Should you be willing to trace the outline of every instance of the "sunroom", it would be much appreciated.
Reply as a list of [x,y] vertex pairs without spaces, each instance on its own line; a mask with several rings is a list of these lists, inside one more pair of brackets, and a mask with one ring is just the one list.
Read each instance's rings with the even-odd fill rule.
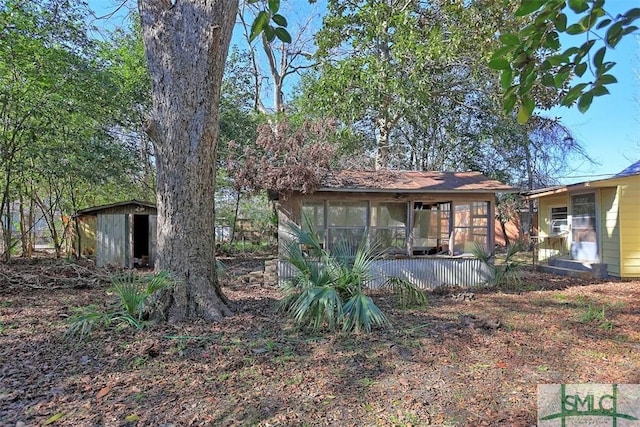
[[[384,250],[384,256],[376,262],[377,274],[381,281],[389,277],[402,277],[423,288],[430,288],[443,285],[472,286],[483,284],[489,280],[489,269],[473,256],[472,252],[478,245],[491,254],[494,246],[494,202],[496,192],[514,191],[510,187],[475,172],[362,171],[344,170],[330,173],[317,191],[307,195],[297,191],[281,195],[278,202],[280,220],[279,241],[285,245],[290,238],[285,225],[292,222],[302,227],[312,227],[328,250],[333,251],[339,246],[355,249],[362,241],[375,242]],[[280,277],[285,279],[289,273],[287,263],[281,260]]]

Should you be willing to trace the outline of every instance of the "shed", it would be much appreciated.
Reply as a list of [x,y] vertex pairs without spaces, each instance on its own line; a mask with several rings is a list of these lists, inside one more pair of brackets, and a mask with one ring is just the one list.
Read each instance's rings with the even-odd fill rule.
[[83,253],[95,254],[97,266],[114,265],[128,268],[141,267],[153,267],[156,256],[157,239],[156,235],[157,225],[157,210],[155,204],[149,202],[133,200],[98,206],[79,210],[76,216],[77,224],[83,224],[78,241]]
[[[489,269],[471,254],[477,244],[493,254],[495,239],[494,221],[495,213],[495,195],[499,192],[516,192],[514,188],[475,172],[451,172],[342,170],[328,173],[317,190],[307,195],[295,189],[278,196],[280,248],[291,240],[286,228],[286,223],[294,223],[300,226],[308,222],[323,240],[323,245],[330,251],[338,245],[356,246],[364,239],[383,243],[386,256],[377,263],[378,276],[382,278],[397,277],[407,279],[419,287],[428,288],[444,285],[471,286],[483,284],[489,280]],[[281,280],[293,273],[282,258],[278,267]]]
[[538,201],[538,241],[537,260],[541,262],[540,269],[554,273],[572,274],[576,271],[591,273],[596,276],[604,276],[608,275],[621,278],[640,278],[640,191],[640,160],[614,176],[608,178],[540,189],[525,193],[526,198]]

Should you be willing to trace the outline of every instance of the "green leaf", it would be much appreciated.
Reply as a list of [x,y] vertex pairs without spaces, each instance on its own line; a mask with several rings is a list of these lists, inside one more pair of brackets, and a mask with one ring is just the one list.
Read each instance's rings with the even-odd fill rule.
[[569,0],[568,4],[571,9],[576,13],[581,13],[589,9],[589,6],[586,0]]
[[632,22],[637,19],[640,18],[640,8],[633,8],[622,14],[622,15],[628,23]]
[[505,96],[503,103],[503,110],[505,114],[510,114],[513,110],[517,99],[516,98],[515,94],[512,94]]
[[604,27],[609,25],[612,21],[612,20],[607,18],[599,22],[597,26],[596,27],[598,30],[603,28]]
[[261,11],[256,17],[252,25],[251,30],[249,41],[252,42],[257,36],[263,32],[268,25],[269,21],[269,14],[265,11]]
[[580,62],[587,54],[593,46],[595,44],[595,40],[590,40],[581,45],[578,53],[576,54],[574,58],[574,62]]
[[596,83],[599,84],[605,85],[606,84],[613,84],[618,82],[615,76],[614,76],[610,74],[604,74],[598,78]]
[[515,15],[518,16],[525,16],[530,14],[536,11],[542,7],[546,2],[546,0],[522,0],[520,7],[516,10]]
[[600,68],[602,66],[605,53],[606,53],[606,47],[604,46],[598,50],[594,56],[593,63],[596,68]]
[[515,46],[509,46],[511,45],[507,46],[503,46],[494,52],[491,58],[491,59],[500,58],[504,56],[506,54],[514,50]]
[[567,58],[581,51],[580,50],[578,47],[574,46],[573,46],[569,48],[562,53],[562,56],[567,57]]
[[604,63],[601,68],[597,69],[596,75],[602,75],[606,73],[612,69],[615,65],[617,63],[608,61]]
[[44,421],[43,425],[49,425],[54,423],[64,417],[64,413],[59,412],[50,417],[46,420]]
[[594,97],[597,96],[601,96],[610,94],[609,90],[604,86],[603,86],[597,85],[599,86],[596,86],[591,89],[591,93],[592,93]]
[[509,68],[510,69],[503,70],[501,74],[500,81],[501,79],[501,86],[503,90],[505,90],[510,87],[513,79],[513,73],[511,69]]
[[587,63],[583,62],[575,66],[574,71],[577,76],[580,77],[584,74],[587,69]]
[[527,123],[531,115],[525,108],[521,107],[518,111],[517,116],[517,120],[519,124],[523,125]]
[[511,64],[506,60],[502,58],[495,58],[490,60],[488,64],[489,68],[496,70],[504,70],[511,69]]
[[285,17],[279,14],[276,14],[271,17],[271,18],[276,24],[282,27],[287,27],[288,23]]
[[527,96],[523,96],[521,99],[521,107],[518,112],[518,115],[517,119],[520,124],[526,124],[531,116],[535,107],[535,103],[531,97]]
[[570,76],[570,72],[568,71],[561,71],[563,72],[559,72],[553,77],[556,89],[557,88],[561,88]]
[[273,42],[274,38],[275,40],[276,34],[274,28],[270,25],[266,25],[264,29],[264,34],[266,38],[269,42]]
[[575,100],[579,98],[582,94],[583,89],[589,84],[585,83],[581,83],[571,88],[567,94],[563,99],[561,103],[562,105],[567,106],[571,105]]
[[556,66],[569,62],[569,61],[568,57],[563,54],[564,55],[553,55],[547,58],[546,61],[548,61],[552,66]]
[[279,9],[280,5],[280,0],[268,0],[268,7],[269,11],[272,15],[277,13]]
[[559,49],[560,47],[560,43],[558,33],[555,31],[548,33],[543,44],[543,47],[550,50],[555,51]]
[[606,43],[611,47],[615,47],[622,37],[622,25],[619,21],[610,27],[607,31],[606,36]]
[[554,22],[555,26],[558,31],[563,32],[566,30],[567,22],[567,17],[564,13],[560,13],[556,18]]
[[593,94],[590,92],[585,92],[580,98],[578,102],[578,109],[581,113],[585,113],[589,108],[593,100]]
[[290,43],[292,42],[292,38],[291,36],[285,28],[279,27],[275,29],[275,36],[280,40],[285,43]]
[[570,35],[575,35],[583,33],[587,30],[580,24],[573,24],[566,28],[566,33]]
[[548,73],[547,73],[543,75],[541,79],[542,84],[547,87],[555,87],[555,82],[552,74]]
[[521,42],[520,41],[517,35],[509,33],[508,33],[501,35],[499,39],[505,45],[511,46],[515,46],[519,44]]

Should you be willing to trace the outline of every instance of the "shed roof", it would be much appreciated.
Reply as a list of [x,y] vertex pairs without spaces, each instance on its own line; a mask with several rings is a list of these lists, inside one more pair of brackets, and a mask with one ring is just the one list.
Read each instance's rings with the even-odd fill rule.
[[77,215],[97,214],[103,211],[114,208],[128,206],[133,206],[143,208],[147,208],[154,209],[157,207],[154,203],[132,199],[132,200],[103,205],[82,209],[77,212]]
[[353,192],[392,192],[415,193],[460,192],[483,193],[508,192],[516,192],[517,190],[496,180],[491,179],[478,172],[438,172],[430,171],[352,170],[331,171],[325,178],[318,191]]

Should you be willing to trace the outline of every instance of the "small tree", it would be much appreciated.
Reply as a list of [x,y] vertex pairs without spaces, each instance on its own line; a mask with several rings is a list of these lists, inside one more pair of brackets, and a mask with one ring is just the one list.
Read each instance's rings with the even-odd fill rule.
[[246,147],[242,155],[238,156],[234,151],[238,151],[236,145],[231,144],[228,165],[229,174],[234,178],[236,191],[253,191],[268,190],[278,193],[299,189],[305,193],[311,192],[319,186],[330,167],[331,160],[335,154],[335,147],[331,142],[334,126],[332,122],[305,122],[295,130],[287,121],[276,123],[274,131],[268,124],[259,126],[256,147]]

